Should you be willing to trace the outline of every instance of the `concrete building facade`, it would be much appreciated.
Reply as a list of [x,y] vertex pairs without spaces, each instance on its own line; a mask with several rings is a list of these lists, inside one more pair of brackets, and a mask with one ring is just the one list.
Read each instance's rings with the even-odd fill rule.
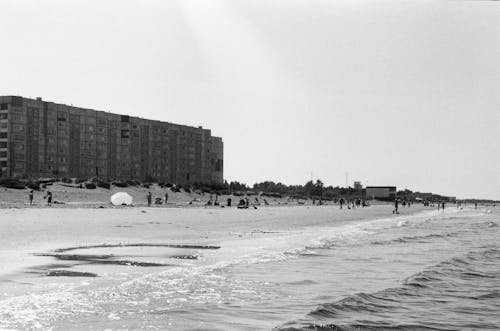
[[120,179],[155,180],[184,185],[199,182],[223,182],[223,142],[221,138],[212,136],[210,130],[129,116],[53,103],[44,101],[40,98],[32,99],[15,96],[0,96],[0,177],[18,178],[65,177],[89,178],[96,177],[109,180]]
[[366,189],[366,198],[381,199],[394,200],[396,197],[397,191],[396,186],[367,186]]

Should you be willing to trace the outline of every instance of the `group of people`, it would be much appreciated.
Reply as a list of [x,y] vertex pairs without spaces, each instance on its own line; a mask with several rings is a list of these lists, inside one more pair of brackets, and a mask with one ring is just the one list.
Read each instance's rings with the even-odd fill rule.
[[[163,203],[166,205],[168,202],[168,197],[169,199],[168,193],[165,193],[164,198],[163,200],[161,197],[156,198],[155,200],[155,204],[160,205]],[[147,195],[146,193],[146,198],[148,206],[148,207],[151,206],[152,202],[152,195],[150,191],[148,191]]]
[[[52,192],[49,190],[48,190],[43,198],[46,199],[47,203],[47,206],[52,206],[53,198]],[[35,190],[31,189],[28,194],[29,204],[31,206],[33,205],[34,199],[34,191]]]
[[338,202],[339,202],[340,209],[343,209],[344,204],[347,208],[348,209],[355,209],[361,207],[366,207],[370,206],[370,204],[367,200],[357,199],[351,200],[347,200],[343,198],[340,198]]
[[[396,198],[394,202],[394,207],[393,214],[399,214],[399,205],[400,199]],[[403,199],[401,203],[403,207],[406,207],[410,208],[412,203],[411,201],[407,201],[406,199]]]

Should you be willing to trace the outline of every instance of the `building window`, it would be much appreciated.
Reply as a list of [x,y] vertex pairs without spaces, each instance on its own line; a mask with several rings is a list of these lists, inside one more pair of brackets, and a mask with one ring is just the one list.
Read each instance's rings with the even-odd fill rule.
[[8,105],[7,103],[3,103],[1,104],[0,105],[0,110],[6,110],[8,109]]
[[0,142],[0,148],[7,148],[7,142]]
[[0,120],[4,119],[8,119],[8,114],[6,113],[0,113]]
[[7,138],[7,132],[0,132],[0,138]]
[[0,153],[0,157],[4,157],[3,158],[7,157],[7,151],[1,151]]

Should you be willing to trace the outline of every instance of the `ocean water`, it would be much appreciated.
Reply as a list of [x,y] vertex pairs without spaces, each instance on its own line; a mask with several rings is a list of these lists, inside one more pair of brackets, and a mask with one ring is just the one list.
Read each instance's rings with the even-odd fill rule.
[[[432,210],[394,218],[355,221],[329,227],[319,226],[272,232],[256,232],[237,240],[224,241],[220,246],[186,245],[107,245],[88,247],[67,247],[46,257],[54,261],[50,268],[53,277],[37,278],[37,282],[24,283],[19,279],[0,285],[4,292],[0,299],[0,329],[176,330],[362,330],[366,329],[431,330],[499,330],[500,320],[500,208],[484,207],[477,210],[448,208],[444,213]],[[65,274],[69,269],[74,274]]]

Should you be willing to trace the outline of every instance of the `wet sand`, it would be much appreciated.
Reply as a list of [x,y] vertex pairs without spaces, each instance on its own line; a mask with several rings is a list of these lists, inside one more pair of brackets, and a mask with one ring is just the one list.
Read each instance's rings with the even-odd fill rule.
[[[382,205],[352,210],[341,210],[336,206],[321,206],[265,207],[257,209],[239,210],[235,208],[165,208],[127,207],[111,209],[63,209],[37,208],[3,209],[0,218],[0,258],[3,262],[0,266],[0,277],[25,271],[29,268],[65,262],[137,266],[169,266],[169,261],[144,257],[140,259],[120,258],[117,248],[123,252],[126,247],[129,255],[146,248],[150,251],[164,251],[169,259],[196,259],[196,255],[190,255],[189,251],[204,249],[217,249],[226,241],[266,235],[283,231],[292,231],[307,227],[341,225],[357,220],[393,217],[391,205]],[[415,212],[424,209],[418,206],[401,210],[401,215]]]

